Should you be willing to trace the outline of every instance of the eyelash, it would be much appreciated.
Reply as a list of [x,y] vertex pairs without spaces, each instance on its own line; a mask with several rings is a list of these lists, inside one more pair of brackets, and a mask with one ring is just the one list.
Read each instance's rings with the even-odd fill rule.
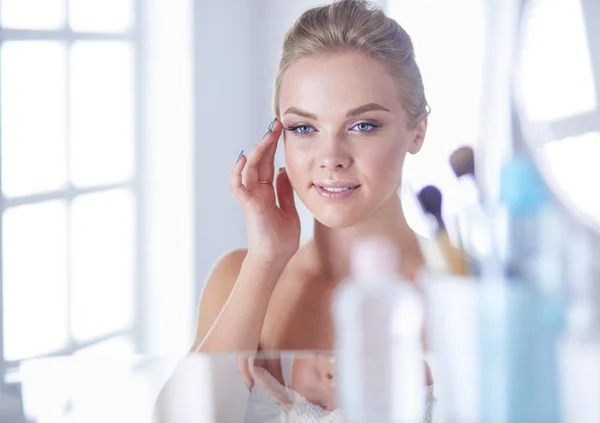
[[[293,133],[296,135],[304,137],[312,135],[314,133],[314,129],[311,125],[303,124],[299,124],[294,126],[284,127],[284,129]],[[363,121],[364,122],[359,122],[355,124],[352,128],[354,128],[359,125],[369,125],[370,129],[362,131],[356,131],[357,133],[362,134],[369,134],[374,132],[382,126],[381,124],[373,122]],[[298,128],[309,128],[313,130],[309,132],[298,132]]]

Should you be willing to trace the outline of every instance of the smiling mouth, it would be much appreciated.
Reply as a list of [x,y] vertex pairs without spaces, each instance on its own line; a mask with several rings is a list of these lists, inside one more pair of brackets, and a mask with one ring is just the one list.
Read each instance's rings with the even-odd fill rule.
[[321,197],[332,200],[340,200],[345,199],[349,197],[355,193],[360,187],[360,185],[343,187],[332,187],[316,185],[312,185],[315,190]]
[[354,189],[356,187],[344,187],[340,188],[328,187],[319,187],[329,192],[342,192],[346,191],[350,189]]

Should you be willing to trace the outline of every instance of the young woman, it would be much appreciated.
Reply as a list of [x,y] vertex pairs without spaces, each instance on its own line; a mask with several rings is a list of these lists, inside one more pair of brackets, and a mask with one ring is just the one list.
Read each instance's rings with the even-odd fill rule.
[[[399,248],[402,273],[412,279],[424,263],[417,238],[406,222],[398,192],[405,156],[420,151],[426,134],[428,109],[421,77],[409,35],[393,20],[364,1],[342,0],[306,11],[287,33],[275,85],[274,118],[265,134],[248,155],[241,154],[231,171],[231,190],[245,212],[249,247],[225,254],[214,266],[206,282],[200,304],[194,352],[278,350],[330,350],[334,347],[330,305],[333,290],[349,272],[349,248],[356,238],[382,234],[393,239]],[[294,202],[294,191],[314,216],[314,237],[300,246],[300,225]],[[286,168],[275,172],[274,157],[280,138],[284,148]],[[247,383],[253,384],[251,374],[246,374]]]

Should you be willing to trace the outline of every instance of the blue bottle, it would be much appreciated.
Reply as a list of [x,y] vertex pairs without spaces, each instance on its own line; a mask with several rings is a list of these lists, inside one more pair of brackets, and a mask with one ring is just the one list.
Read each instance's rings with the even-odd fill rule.
[[558,348],[564,320],[563,269],[560,236],[561,224],[548,192],[532,160],[526,156],[515,156],[506,163],[501,173],[501,207],[493,215],[495,254],[486,263],[480,287],[480,394],[481,423],[559,423],[561,410],[560,402]]

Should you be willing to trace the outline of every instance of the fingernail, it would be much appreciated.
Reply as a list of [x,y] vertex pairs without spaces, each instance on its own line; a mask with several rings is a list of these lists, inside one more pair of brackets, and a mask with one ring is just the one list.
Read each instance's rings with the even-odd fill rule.
[[251,392],[251,388],[249,384],[246,382],[244,382],[248,391]]
[[263,136],[262,138],[265,138],[273,128],[276,120],[276,119],[277,118],[273,119],[269,125],[267,130]]
[[286,170],[286,168],[284,167],[280,167],[278,171],[281,172]]
[[240,150],[242,151],[240,152],[238,157],[236,161],[236,164],[240,161],[244,153],[244,150]]

